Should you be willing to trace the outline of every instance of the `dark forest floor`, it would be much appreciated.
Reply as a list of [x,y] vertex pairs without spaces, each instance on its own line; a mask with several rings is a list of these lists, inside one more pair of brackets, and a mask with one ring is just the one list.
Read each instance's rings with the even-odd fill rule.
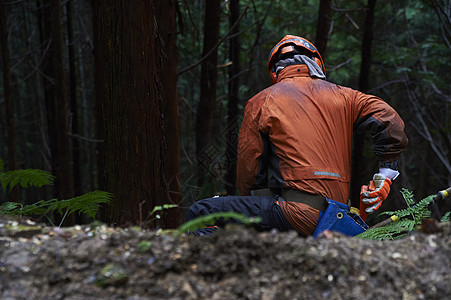
[[350,238],[334,234],[317,238],[301,238],[294,232],[283,233],[273,232],[259,233],[240,226],[220,231],[209,237],[182,236],[177,238],[152,231],[83,226],[60,229],[46,227],[26,229],[17,221],[0,216],[0,299],[345,299],[451,299],[451,223],[444,223],[440,233],[430,234],[415,232],[403,239],[394,241],[372,241]]

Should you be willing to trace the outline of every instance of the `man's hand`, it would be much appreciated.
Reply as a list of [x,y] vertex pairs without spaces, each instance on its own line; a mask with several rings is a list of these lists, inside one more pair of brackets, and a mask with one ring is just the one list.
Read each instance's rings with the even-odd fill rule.
[[391,180],[383,175],[378,173],[374,175],[373,179],[368,186],[365,185],[361,187],[360,200],[360,212],[361,216],[365,221],[367,214],[372,213],[380,207],[382,203],[387,197],[390,191]]

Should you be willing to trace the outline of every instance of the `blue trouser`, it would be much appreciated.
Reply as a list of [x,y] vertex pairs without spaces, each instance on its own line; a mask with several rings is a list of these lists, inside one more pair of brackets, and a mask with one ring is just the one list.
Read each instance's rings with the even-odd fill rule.
[[[277,201],[284,201],[283,199],[269,196],[225,196],[221,197],[217,197],[200,200],[194,203],[189,209],[187,215],[187,221],[196,218],[200,216],[218,212],[228,212],[233,211],[244,215],[248,217],[261,217],[261,223],[257,225],[257,229],[262,231],[269,230],[274,228],[280,231],[287,231],[293,229],[293,228],[285,218]],[[211,233],[212,229],[208,228],[197,229],[193,234],[203,235]],[[221,227],[225,226],[225,223],[234,222],[233,218],[226,221],[219,219],[214,225]]]

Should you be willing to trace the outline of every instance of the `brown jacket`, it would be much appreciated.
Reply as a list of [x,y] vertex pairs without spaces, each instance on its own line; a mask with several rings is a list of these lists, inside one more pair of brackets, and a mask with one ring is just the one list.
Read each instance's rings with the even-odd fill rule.
[[[380,161],[395,161],[407,144],[407,138],[404,132],[404,123],[395,110],[380,98],[366,94],[319,79],[311,78],[305,65],[293,65],[287,67],[280,72],[277,83],[259,93],[247,102],[240,131],[238,150],[238,187],[242,195],[249,195],[251,190],[269,187],[281,187],[300,190],[319,195],[344,203],[349,198],[350,186],[352,136],[353,130],[369,129],[373,142],[373,150]],[[312,224],[305,229],[309,232],[316,227],[318,211],[313,208],[313,213],[306,213],[306,205],[298,203],[283,203],[282,210],[289,221],[297,229],[306,222]]]

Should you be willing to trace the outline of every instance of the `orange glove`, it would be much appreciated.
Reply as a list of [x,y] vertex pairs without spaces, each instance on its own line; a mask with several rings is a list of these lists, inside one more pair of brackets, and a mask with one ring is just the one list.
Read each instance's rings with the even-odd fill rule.
[[375,174],[372,181],[371,180],[368,186],[365,185],[361,187],[360,200],[360,215],[364,221],[366,218],[369,213],[372,213],[380,207],[382,203],[387,197],[390,191],[391,179],[387,178],[381,174]]

